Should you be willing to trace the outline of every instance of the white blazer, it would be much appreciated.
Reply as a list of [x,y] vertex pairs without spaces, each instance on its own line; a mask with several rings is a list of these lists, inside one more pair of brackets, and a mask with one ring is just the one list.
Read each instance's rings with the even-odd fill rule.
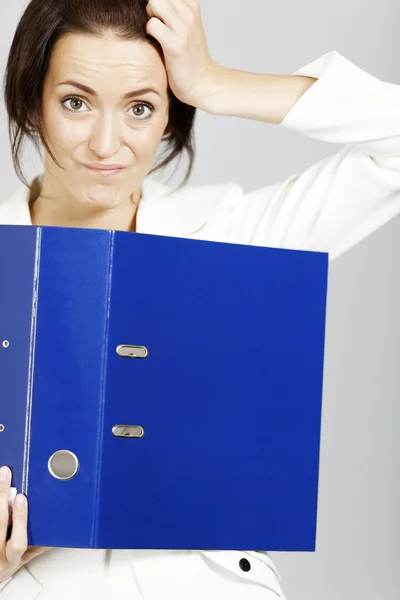
[[[400,213],[400,86],[381,81],[363,71],[336,52],[330,52],[295,73],[319,79],[296,103],[280,126],[296,130],[319,140],[342,144],[340,152],[281,182],[246,194],[236,183],[198,187],[190,186],[175,192],[150,179],[145,180],[137,215],[137,232],[224,242],[329,252],[330,259],[337,257]],[[120,595],[133,600],[220,600],[271,600],[284,599],[278,572],[267,553],[232,551],[167,551],[54,549],[35,559],[0,586],[0,600],[49,600],[112,599]],[[28,188],[22,187],[0,206],[0,223],[31,225]],[[251,570],[241,569],[245,558]]]

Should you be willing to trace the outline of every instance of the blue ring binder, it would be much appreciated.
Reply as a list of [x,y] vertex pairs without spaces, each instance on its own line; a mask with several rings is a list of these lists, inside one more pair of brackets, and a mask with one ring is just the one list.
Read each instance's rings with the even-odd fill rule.
[[[13,485],[29,499],[29,545],[93,548],[228,549],[307,551],[315,550],[328,259],[327,254],[118,232],[45,227],[0,226],[0,253],[5,259],[0,265],[0,335],[11,344],[0,348],[1,423],[6,427],[0,434],[1,461],[14,469]],[[69,449],[79,460],[79,470],[68,482],[55,479],[48,470],[48,459],[60,449]],[[138,343],[149,352],[144,360],[123,360],[116,349]],[[113,435],[113,426],[140,426],[146,434],[137,439]]]

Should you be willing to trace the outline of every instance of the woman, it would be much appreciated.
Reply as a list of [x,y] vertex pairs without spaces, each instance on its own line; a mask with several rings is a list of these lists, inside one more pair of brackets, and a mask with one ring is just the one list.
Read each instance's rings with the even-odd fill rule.
[[[400,88],[372,77],[333,51],[291,76],[259,75],[222,68],[209,56],[197,0],[123,0],[31,0],[21,20],[9,53],[5,93],[16,172],[22,177],[20,153],[25,136],[45,147],[45,173],[0,205],[0,224],[47,225],[122,230],[219,241],[329,252],[332,260],[395,216],[400,211]],[[5,542],[10,473],[6,467],[0,471],[0,600],[22,599],[111,598],[121,595],[148,600],[222,598],[254,600],[284,598],[278,572],[267,554],[255,552],[157,551],[111,551],[66,549],[26,548],[27,500],[19,493],[13,506],[13,533]],[[186,151],[193,160],[192,127],[196,107],[213,114],[238,116],[291,128],[321,140],[344,144],[340,152],[282,183],[247,194],[236,184],[170,190],[146,177],[153,168],[160,146],[165,149],[159,164],[163,166]]]

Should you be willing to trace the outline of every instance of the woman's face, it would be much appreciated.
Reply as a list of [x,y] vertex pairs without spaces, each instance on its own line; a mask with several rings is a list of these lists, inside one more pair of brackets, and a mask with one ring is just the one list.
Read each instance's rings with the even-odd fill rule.
[[[47,155],[45,179],[48,188],[59,194],[63,193],[80,203],[103,209],[117,208],[127,201],[134,192],[140,191],[141,183],[153,166],[159,144],[168,124],[169,103],[167,74],[162,59],[156,49],[149,43],[141,41],[124,41],[110,33],[100,37],[78,34],[69,34],[62,37],[54,47],[44,84],[42,110],[45,138],[56,159],[65,170],[61,169]],[[100,166],[119,165],[121,169],[114,171],[101,171],[91,167]]]

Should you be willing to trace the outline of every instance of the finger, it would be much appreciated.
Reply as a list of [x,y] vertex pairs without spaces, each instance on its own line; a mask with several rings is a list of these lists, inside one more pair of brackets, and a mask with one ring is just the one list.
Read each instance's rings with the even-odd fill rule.
[[171,4],[176,13],[181,19],[183,21],[187,24],[192,24],[194,15],[196,11],[194,6],[187,0],[168,0]]
[[201,12],[200,6],[198,2],[195,0],[179,0],[182,2],[194,12],[197,14],[200,14]]
[[5,548],[9,519],[9,507],[8,505],[10,492],[11,478],[11,470],[7,467],[2,467],[0,470],[0,554],[2,558],[5,558]]
[[173,35],[168,27],[159,19],[153,16],[147,23],[146,28],[147,33],[156,39],[161,45],[163,49],[167,48],[172,41]]
[[184,29],[184,23],[181,17],[170,0],[151,0],[148,4],[146,9],[149,17],[150,18],[156,17],[172,31],[178,34],[182,33]]
[[152,2],[148,2],[146,8],[146,12],[149,19],[155,17],[155,15],[152,8],[151,3]]
[[30,545],[22,557],[22,564],[24,564],[30,561],[34,558],[52,549],[51,547],[45,547],[37,546],[39,547],[31,546]]
[[21,558],[27,549],[27,526],[28,506],[26,497],[22,494],[18,494],[15,499],[12,514],[12,534],[6,545],[6,560],[11,566],[19,564]]

